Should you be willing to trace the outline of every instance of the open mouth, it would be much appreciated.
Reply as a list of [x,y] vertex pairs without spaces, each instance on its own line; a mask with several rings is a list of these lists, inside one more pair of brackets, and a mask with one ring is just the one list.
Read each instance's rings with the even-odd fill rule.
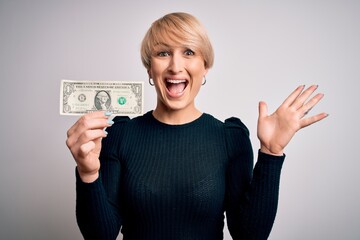
[[183,93],[186,87],[187,87],[188,81],[184,79],[166,79],[166,87],[169,93],[174,96],[177,96]]

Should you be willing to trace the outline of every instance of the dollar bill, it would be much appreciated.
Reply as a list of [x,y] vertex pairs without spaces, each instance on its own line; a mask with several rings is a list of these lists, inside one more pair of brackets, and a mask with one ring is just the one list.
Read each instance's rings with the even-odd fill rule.
[[99,111],[109,111],[113,113],[113,115],[119,115],[130,116],[143,114],[143,104],[144,106],[143,97],[144,95],[143,82],[106,81],[89,81],[67,80],[61,80],[60,105],[60,115],[82,115],[90,112]]

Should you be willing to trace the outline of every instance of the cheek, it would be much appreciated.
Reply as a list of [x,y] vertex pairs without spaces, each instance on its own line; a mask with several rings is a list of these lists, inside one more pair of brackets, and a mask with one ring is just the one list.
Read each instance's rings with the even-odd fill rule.
[[191,86],[192,90],[195,95],[200,91],[202,85],[203,79],[203,77],[201,73],[199,73],[196,78],[196,80],[194,77],[194,81],[193,81]]
[[166,68],[166,64],[162,62],[154,61],[152,61],[152,65],[151,65],[149,70],[148,71],[148,72],[152,79],[159,77],[164,72]]
[[196,65],[195,64],[192,71],[197,81],[201,81],[199,82],[202,83],[203,79],[207,72],[207,71],[204,66],[203,63],[200,63]]
[[200,87],[203,81],[203,77],[204,77],[202,72],[200,72],[195,76],[194,77],[194,85],[198,86]]

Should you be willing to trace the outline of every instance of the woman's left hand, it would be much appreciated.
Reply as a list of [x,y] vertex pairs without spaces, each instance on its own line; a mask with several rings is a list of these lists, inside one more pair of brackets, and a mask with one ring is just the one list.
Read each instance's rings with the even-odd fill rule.
[[325,113],[321,113],[310,117],[305,117],[310,110],[323,98],[324,94],[318,93],[309,100],[308,99],[317,88],[317,85],[313,85],[304,90],[305,86],[300,86],[293,91],[273,114],[269,115],[268,114],[267,106],[265,102],[259,102],[259,113],[257,133],[261,146],[260,150],[265,153],[276,155],[282,155],[285,147],[290,141],[297,131],[323,119],[329,115]]

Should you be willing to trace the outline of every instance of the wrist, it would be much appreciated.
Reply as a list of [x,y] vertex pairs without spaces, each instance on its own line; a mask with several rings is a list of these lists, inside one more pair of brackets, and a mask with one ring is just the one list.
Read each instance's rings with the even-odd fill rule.
[[98,171],[91,173],[85,173],[79,170],[79,168],[77,168],[78,173],[80,178],[82,182],[87,183],[91,183],[97,180],[99,176],[99,172]]
[[262,145],[261,144],[260,151],[263,153],[276,156],[283,156],[284,153],[283,150],[271,150],[266,147]]

